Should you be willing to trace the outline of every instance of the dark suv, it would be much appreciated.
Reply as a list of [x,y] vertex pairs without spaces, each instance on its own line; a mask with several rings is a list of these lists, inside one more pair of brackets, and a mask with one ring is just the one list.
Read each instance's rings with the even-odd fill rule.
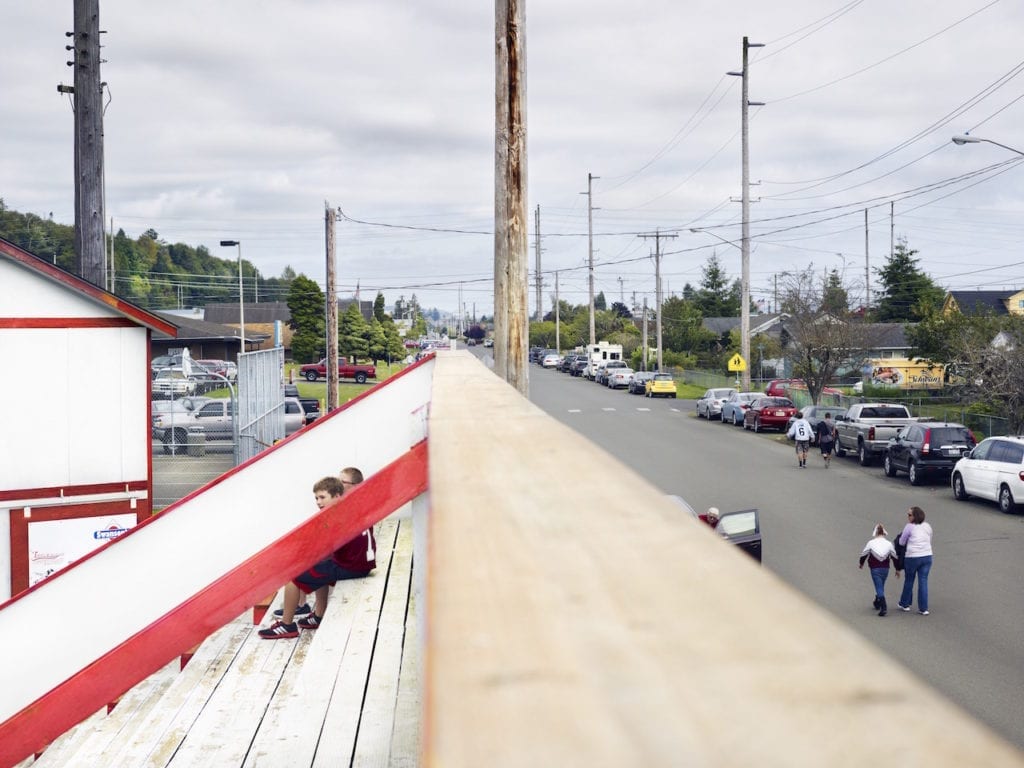
[[940,475],[948,477],[957,461],[975,446],[976,441],[970,430],[962,424],[937,422],[920,422],[906,425],[889,441],[884,459],[884,469],[887,476],[895,477],[899,471],[905,471],[912,485],[920,485],[927,476]]

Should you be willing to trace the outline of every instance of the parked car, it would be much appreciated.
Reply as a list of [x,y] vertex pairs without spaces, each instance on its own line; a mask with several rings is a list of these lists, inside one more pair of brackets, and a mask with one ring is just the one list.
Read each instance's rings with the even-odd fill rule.
[[586,356],[580,356],[571,364],[569,371],[570,375],[574,377],[579,377],[583,376],[584,372],[589,366],[590,362]]
[[595,372],[594,379],[598,384],[606,385],[607,381],[607,377],[610,372],[617,369],[628,369],[628,364],[622,360],[609,360],[600,362]]
[[640,371],[634,373],[633,377],[628,387],[628,392],[632,394],[637,394],[646,395],[646,382],[650,379],[654,377],[655,373],[650,371]]
[[196,393],[197,384],[195,379],[186,375],[180,366],[160,369],[151,384],[152,397],[178,398]]
[[552,367],[544,365],[545,360],[552,356],[557,359],[560,357],[555,349],[545,348],[540,351],[540,352],[535,362],[543,367]]
[[[714,529],[715,532],[760,562],[762,558],[762,539],[759,522],[759,509],[748,509],[732,512],[720,513],[719,520]],[[682,498],[676,495],[670,495],[669,498],[678,504],[694,518],[700,519],[700,515]]]
[[766,429],[784,430],[789,422],[790,418],[794,416],[797,410],[791,400],[785,397],[769,397],[765,396],[752,401],[744,413],[743,425],[744,429],[751,429],[756,432]]
[[890,439],[884,458],[884,471],[887,476],[894,477],[901,471],[906,472],[912,485],[920,485],[926,477],[941,475],[944,479],[950,475],[956,463],[977,444],[970,430],[962,424],[937,422],[920,422],[908,425],[899,431],[895,437]]
[[954,465],[950,483],[956,500],[965,500],[972,495],[998,502],[1000,510],[1007,514],[1021,509],[1018,500],[1024,500],[1024,437],[987,437]]
[[[809,423],[813,431],[812,444],[817,444],[818,438],[816,430],[819,422],[823,420],[827,414],[834,423],[837,419],[845,417],[847,413],[847,409],[835,406],[821,405],[808,405],[799,410],[804,419]],[[789,420],[786,426],[787,433],[796,418],[795,413]]]
[[753,401],[763,396],[763,393],[757,392],[733,392],[725,401],[722,405],[721,418],[723,424],[732,424],[736,426],[743,424],[744,417],[744,413]]
[[557,368],[561,361],[561,357],[556,353],[550,353],[545,355],[541,362],[542,368]]
[[529,349],[528,361],[531,363],[539,362],[539,360],[545,351],[543,347],[535,346]]
[[861,466],[869,466],[876,456],[883,456],[888,447],[888,441],[904,427],[917,421],[905,405],[893,403],[858,403],[849,407],[845,416],[836,419],[836,433],[835,452],[838,457],[844,456],[847,451],[856,451]]
[[666,397],[677,398],[677,390],[675,382],[671,374],[665,373],[656,373],[653,377],[645,382],[645,395],[650,398],[659,397]]
[[[354,379],[357,384],[364,384],[368,378],[376,378],[375,366],[371,364],[350,363],[343,359],[339,359],[338,366],[339,379]],[[305,364],[300,367],[299,374],[309,381],[314,382],[321,378],[326,378],[327,370],[326,357],[317,363]]]
[[628,388],[633,378],[634,372],[628,367],[626,368],[615,368],[608,372],[606,378],[606,384],[611,389]]
[[696,401],[696,413],[698,418],[702,416],[709,420],[716,418],[721,418],[722,408],[723,404],[729,396],[737,391],[735,388],[713,388],[708,390]]

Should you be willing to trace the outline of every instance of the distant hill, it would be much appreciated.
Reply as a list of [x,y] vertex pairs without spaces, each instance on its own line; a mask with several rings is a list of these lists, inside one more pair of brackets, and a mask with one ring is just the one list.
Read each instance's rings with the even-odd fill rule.
[[[182,243],[170,244],[162,240],[154,229],[149,229],[133,241],[120,229],[113,237],[114,259],[113,270],[108,269],[108,289],[112,280],[115,294],[148,309],[168,309],[204,305],[211,302],[238,301],[237,259],[215,257],[202,245],[195,247]],[[0,236],[39,257],[50,260],[65,270],[75,272],[74,228],[31,213],[22,213],[8,209],[0,197]],[[295,272],[287,267],[281,277],[268,279],[259,274],[258,295],[262,301],[284,301]],[[243,259],[242,268],[245,286],[245,302],[255,301],[257,276],[252,264]]]

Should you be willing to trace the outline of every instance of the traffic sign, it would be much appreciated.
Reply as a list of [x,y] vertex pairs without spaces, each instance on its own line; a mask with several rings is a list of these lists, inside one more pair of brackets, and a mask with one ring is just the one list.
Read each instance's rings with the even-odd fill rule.
[[728,362],[728,370],[731,372],[740,372],[745,371],[747,367],[746,362],[742,356],[737,352]]

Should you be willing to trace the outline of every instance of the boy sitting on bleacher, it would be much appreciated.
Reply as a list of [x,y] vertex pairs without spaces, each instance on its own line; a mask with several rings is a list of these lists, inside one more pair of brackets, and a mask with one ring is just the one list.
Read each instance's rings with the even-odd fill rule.
[[[340,580],[359,578],[369,575],[375,567],[375,541],[372,528],[364,531],[335,551],[331,557],[317,563],[285,586],[282,608],[274,613],[281,617],[269,627],[259,631],[259,637],[266,639],[283,639],[298,637],[300,629],[316,629],[321,625],[328,603],[330,587]],[[353,487],[363,480],[362,474],[358,469],[350,467],[342,470],[341,479],[326,476],[312,487],[318,508],[322,509],[343,495],[346,486]],[[305,616],[296,622],[300,592],[306,594],[315,593],[315,603],[311,610],[307,602],[303,605]]]

